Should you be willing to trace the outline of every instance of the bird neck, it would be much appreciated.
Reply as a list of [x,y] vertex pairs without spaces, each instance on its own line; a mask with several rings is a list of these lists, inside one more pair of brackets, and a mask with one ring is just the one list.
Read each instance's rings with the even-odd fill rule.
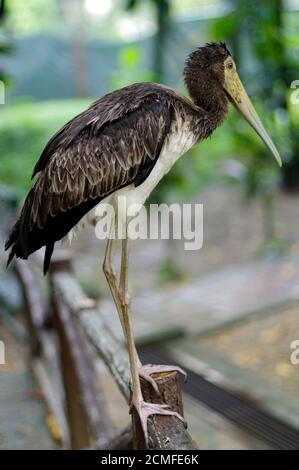
[[208,133],[210,133],[224,121],[228,111],[228,100],[222,87],[216,79],[214,80],[208,79],[205,76],[201,77],[197,74],[195,78],[192,73],[188,74],[188,70],[185,74],[185,82],[189,93],[194,103],[206,112],[208,119],[209,126]]

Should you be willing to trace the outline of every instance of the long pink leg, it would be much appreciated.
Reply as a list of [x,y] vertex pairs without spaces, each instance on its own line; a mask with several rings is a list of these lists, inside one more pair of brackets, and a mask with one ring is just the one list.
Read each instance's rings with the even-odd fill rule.
[[178,413],[169,409],[168,405],[163,405],[148,403],[144,401],[142,394],[139,377],[139,367],[136,351],[131,320],[131,301],[128,289],[128,239],[127,236],[122,242],[122,258],[121,263],[120,288],[120,297],[123,314],[123,323],[128,347],[132,380],[132,399],[131,406],[134,406],[139,416],[142,428],[144,433],[146,445],[148,446],[148,417],[156,414],[165,415],[171,415],[175,416],[186,424],[184,418]]
[[[103,265],[103,271],[106,277],[107,282],[109,286],[113,299],[117,309],[118,314],[122,327],[124,335],[126,336],[123,317],[123,311],[121,302],[119,289],[117,283],[116,272],[115,268],[113,264],[113,256],[114,252],[115,240],[111,237],[112,233],[110,233],[110,237],[107,242]],[[157,394],[159,396],[159,390],[155,380],[151,377],[151,373],[154,373],[154,371],[150,372],[146,366],[142,366],[141,362],[139,358],[134,344],[135,353],[137,357],[140,378],[141,377],[148,382],[149,382]]]

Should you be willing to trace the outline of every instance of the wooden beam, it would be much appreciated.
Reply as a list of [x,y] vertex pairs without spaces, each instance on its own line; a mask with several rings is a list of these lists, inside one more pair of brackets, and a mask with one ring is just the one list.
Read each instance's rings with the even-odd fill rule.
[[70,427],[71,445],[72,449],[81,449],[89,446],[92,439],[95,442],[105,442],[115,434],[107,414],[103,395],[88,345],[82,329],[72,314],[72,310],[69,305],[54,286],[56,285],[56,277],[59,273],[69,269],[69,264],[60,259],[57,263],[52,263],[51,273],[52,299],[52,303],[54,311],[54,323],[59,335],[59,340],[61,356],[61,365],[66,395],[66,404],[68,419]]
[[[20,259],[15,259],[15,270],[22,289],[25,307],[25,317],[28,329],[30,349],[32,356],[30,364],[33,373],[41,387],[49,412],[55,416],[62,433],[61,443],[64,448],[68,448],[70,443],[69,430],[65,414],[65,396],[63,387],[60,367],[57,353],[56,332],[44,326],[47,320],[45,304],[40,292],[33,271],[31,263]],[[47,371],[50,365],[51,376],[47,375]]]
[[111,372],[121,392],[127,401],[129,401],[130,392],[129,383],[130,385],[129,364],[127,354],[123,346],[115,337],[103,321],[98,311],[94,308],[95,304],[91,299],[86,298],[78,282],[68,272],[57,272],[53,277],[53,287],[55,294],[70,310],[78,319],[85,333],[98,354]]
[[133,442],[132,425],[130,424],[125,428],[121,431],[121,432],[105,443],[102,444],[102,446],[97,444],[95,449],[106,450],[132,450],[133,448]]

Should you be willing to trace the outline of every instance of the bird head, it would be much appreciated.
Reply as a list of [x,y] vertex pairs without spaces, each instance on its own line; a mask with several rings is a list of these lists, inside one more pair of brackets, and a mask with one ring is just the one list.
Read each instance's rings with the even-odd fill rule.
[[227,110],[227,99],[239,112],[248,122],[264,142],[280,166],[282,164],[280,156],[275,146],[263,125],[241,81],[237,72],[236,65],[228,49],[224,43],[210,43],[205,46],[199,48],[190,54],[186,62],[184,73],[185,82],[191,96],[196,104],[202,107],[207,111],[212,113],[220,113],[222,108],[223,117]]

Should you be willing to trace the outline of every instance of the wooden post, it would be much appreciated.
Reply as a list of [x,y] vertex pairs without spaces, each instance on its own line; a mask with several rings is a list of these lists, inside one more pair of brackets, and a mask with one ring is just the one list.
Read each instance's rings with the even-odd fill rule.
[[[173,416],[168,416],[156,415],[148,419],[149,449],[165,449],[169,450],[174,449],[178,450],[193,449],[197,447],[186,431],[183,423],[177,418]],[[153,374],[153,376],[158,386],[160,393],[160,397],[157,396],[151,385],[141,378],[141,386],[144,399],[148,402],[160,404],[168,404],[172,410],[176,411],[183,416],[183,406],[181,386],[181,378],[179,373],[175,371]],[[139,418],[135,409],[132,413],[133,433],[133,445],[135,450],[139,450],[146,449],[144,437]]]

